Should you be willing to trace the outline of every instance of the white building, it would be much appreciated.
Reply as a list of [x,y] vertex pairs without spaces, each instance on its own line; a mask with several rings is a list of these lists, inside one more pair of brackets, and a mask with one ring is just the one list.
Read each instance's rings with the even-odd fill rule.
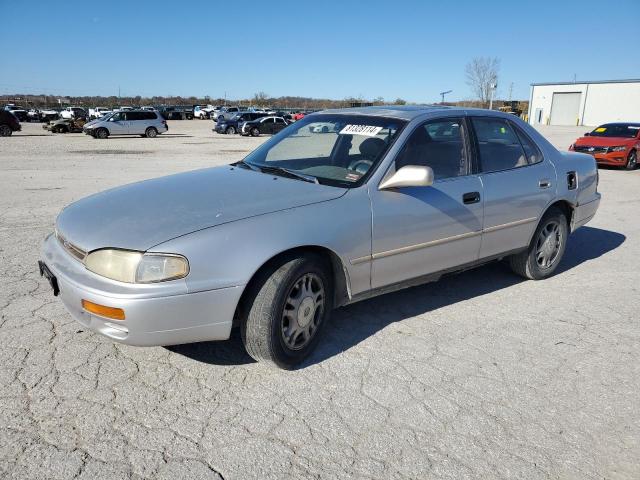
[[640,79],[553,83],[536,83],[532,84],[528,116],[529,122],[533,125],[537,124],[558,125],[577,125],[596,126],[604,123],[620,121],[640,122]]

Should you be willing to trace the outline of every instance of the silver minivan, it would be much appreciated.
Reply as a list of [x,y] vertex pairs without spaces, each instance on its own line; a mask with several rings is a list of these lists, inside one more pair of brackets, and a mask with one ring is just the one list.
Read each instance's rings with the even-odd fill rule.
[[129,111],[121,111],[96,119],[84,125],[83,132],[96,138],[105,139],[112,135],[139,135],[143,137],[153,138],[160,134],[168,131],[168,127],[167,123],[157,111],[143,110],[131,110]]

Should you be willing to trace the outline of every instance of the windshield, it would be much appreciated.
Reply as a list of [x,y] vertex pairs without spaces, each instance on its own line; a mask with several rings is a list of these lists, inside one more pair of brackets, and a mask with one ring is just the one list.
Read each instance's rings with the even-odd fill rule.
[[635,138],[640,130],[640,124],[605,124],[597,128],[589,134],[589,136],[606,137]]
[[343,187],[351,187],[360,185],[381,159],[406,123],[402,120],[373,116],[326,114],[317,114],[303,119],[289,126],[246,157],[244,162],[257,167],[279,167],[317,178],[319,183]]

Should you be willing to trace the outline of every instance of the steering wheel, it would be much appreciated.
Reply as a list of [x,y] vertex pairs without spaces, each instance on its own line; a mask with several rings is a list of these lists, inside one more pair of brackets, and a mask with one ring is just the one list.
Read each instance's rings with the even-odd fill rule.
[[355,160],[349,164],[348,169],[356,171],[360,173],[365,174],[369,169],[372,165],[374,163],[370,160],[362,159],[358,160]]

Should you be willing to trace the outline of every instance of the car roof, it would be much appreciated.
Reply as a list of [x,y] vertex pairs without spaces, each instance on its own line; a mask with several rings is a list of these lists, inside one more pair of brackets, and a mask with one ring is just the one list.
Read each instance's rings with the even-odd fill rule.
[[355,115],[362,115],[386,117],[396,118],[408,121],[428,113],[439,112],[444,112],[461,115],[469,111],[480,111],[485,112],[489,115],[504,117],[507,114],[494,110],[489,110],[473,108],[444,106],[440,105],[384,105],[382,106],[358,107],[352,108],[330,109],[317,112],[316,113],[346,114]]

